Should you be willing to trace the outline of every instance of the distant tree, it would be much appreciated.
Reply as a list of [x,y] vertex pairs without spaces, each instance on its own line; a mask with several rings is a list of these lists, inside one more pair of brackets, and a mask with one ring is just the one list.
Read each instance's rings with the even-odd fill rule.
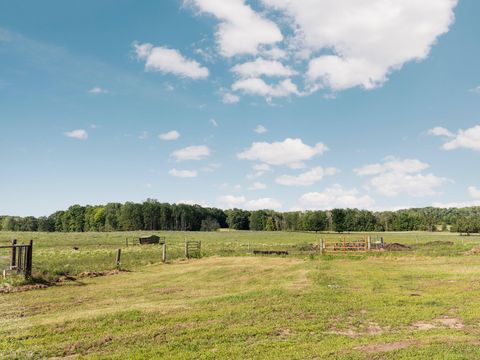
[[203,231],[215,231],[219,229],[220,227],[220,225],[216,219],[212,218],[208,218],[201,221],[201,226],[200,230]]
[[229,228],[237,230],[248,230],[249,228],[249,220],[250,214],[248,211],[237,209],[227,210],[227,223],[229,227]]
[[267,213],[265,210],[259,210],[257,211],[253,211],[250,213],[249,222],[249,226],[250,230],[257,231],[262,231],[266,229]]

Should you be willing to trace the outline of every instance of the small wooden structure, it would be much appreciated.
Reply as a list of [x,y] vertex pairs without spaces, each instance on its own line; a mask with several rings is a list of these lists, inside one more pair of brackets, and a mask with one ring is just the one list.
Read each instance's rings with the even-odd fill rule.
[[144,236],[139,238],[139,244],[142,245],[161,244],[165,244],[166,240],[165,241],[165,237],[161,237],[156,235],[153,235],[149,236]]
[[30,279],[32,276],[32,270],[33,240],[30,240],[29,244],[17,244],[17,240],[13,240],[12,245],[4,246],[0,246],[0,249],[11,249],[10,266],[10,271],[16,272],[24,275],[25,279]]

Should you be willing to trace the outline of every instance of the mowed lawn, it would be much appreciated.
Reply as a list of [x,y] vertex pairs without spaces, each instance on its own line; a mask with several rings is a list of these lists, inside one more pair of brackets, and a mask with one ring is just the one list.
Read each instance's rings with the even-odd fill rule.
[[108,359],[424,359],[480,359],[480,256],[428,256],[412,255],[351,258],[282,258],[242,256],[221,257],[213,256],[197,260],[176,260],[168,264],[154,264],[116,275],[86,279],[42,290],[0,295],[0,358],[11,359],[67,358]]

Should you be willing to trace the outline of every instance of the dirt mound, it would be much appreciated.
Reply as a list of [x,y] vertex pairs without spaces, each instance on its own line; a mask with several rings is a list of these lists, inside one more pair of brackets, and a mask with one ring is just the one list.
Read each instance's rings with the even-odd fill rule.
[[408,250],[412,248],[408,246],[403,244],[397,243],[389,243],[384,245],[384,249],[388,251],[395,251]]
[[92,278],[106,276],[119,274],[120,272],[120,270],[110,270],[112,271],[93,272],[90,271],[82,272],[76,276],[78,277],[76,278]]
[[479,255],[480,253],[480,246],[477,246],[466,252],[465,251],[465,255]]
[[48,288],[48,285],[42,284],[30,284],[32,285],[13,286],[9,286],[0,288],[0,294],[3,293],[12,293],[23,292],[33,290],[44,289]]

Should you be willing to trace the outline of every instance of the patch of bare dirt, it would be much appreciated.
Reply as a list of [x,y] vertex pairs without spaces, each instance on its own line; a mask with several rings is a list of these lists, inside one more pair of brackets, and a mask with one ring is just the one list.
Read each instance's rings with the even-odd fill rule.
[[479,255],[480,253],[480,246],[477,246],[466,252],[465,251],[465,255]]
[[378,323],[374,322],[370,322],[360,325],[359,327],[355,327],[353,324],[349,324],[346,328],[338,329],[340,328],[332,328],[327,332],[328,334],[341,335],[350,337],[371,336],[379,335],[383,333],[389,329],[382,328]]
[[448,317],[444,317],[442,318],[438,318],[434,319],[429,322],[421,321],[412,324],[412,328],[415,330],[425,331],[438,328],[444,327],[452,329],[457,329],[459,330],[465,327],[462,320],[458,318]]
[[169,287],[171,288],[161,288],[153,290],[153,293],[163,295],[178,293],[183,291],[183,289],[181,288]]
[[399,342],[380,344],[376,344],[368,345],[357,348],[359,350],[369,353],[376,353],[385,352],[403,349],[416,345],[417,343],[413,341],[399,341]]
[[13,293],[29,291],[33,290],[44,289],[48,288],[49,286],[45,284],[33,284],[31,285],[13,286],[9,286],[0,288],[0,293],[5,293],[3,294],[9,293]]

